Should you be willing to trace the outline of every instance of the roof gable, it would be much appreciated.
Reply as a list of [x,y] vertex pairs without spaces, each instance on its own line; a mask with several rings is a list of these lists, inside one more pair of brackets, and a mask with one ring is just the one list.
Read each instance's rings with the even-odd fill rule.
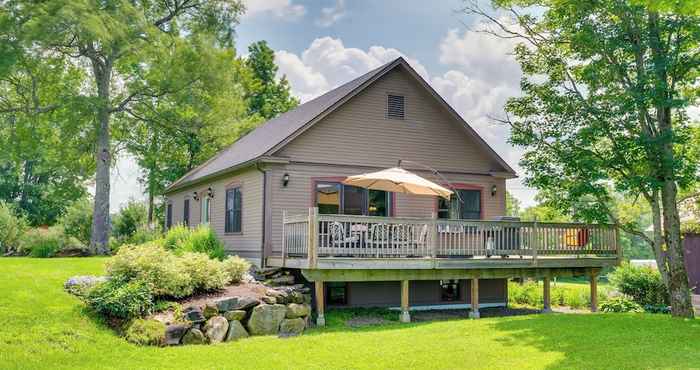
[[296,108],[277,117],[267,121],[220,152],[209,160],[198,166],[170,185],[165,191],[168,192],[235,169],[251,164],[262,157],[273,154],[307,129],[378,79],[398,66],[402,67],[425,88],[461,123],[468,134],[476,139],[477,144],[485,150],[508,174],[515,175],[514,171],[508,165],[430,86],[403,58],[398,58],[393,61],[377,68],[343,85],[301,105]]

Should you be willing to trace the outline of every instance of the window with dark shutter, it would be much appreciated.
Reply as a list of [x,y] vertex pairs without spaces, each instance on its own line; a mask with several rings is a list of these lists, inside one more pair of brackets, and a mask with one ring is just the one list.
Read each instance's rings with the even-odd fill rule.
[[172,225],[172,204],[167,204],[166,215],[166,229],[170,229]]
[[387,104],[387,114],[388,118],[394,119],[398,119],[403,120],[405,117],[405,100],[404,96],[398,95],[388,95]]
[[232,233],[241,232],[242,226],[242,195],[239,187],[227,189],[226,194],[225,223],[225,232]]
[[190,203],[189,199],[185,199],[184,201],[183,216],[183,223],[185,226],[189,226],[190,216]]

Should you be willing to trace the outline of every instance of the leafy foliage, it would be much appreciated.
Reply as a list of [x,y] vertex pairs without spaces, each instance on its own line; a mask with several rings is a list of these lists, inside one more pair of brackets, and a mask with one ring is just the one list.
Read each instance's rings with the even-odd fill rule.
[[642,307],[637,303],[623,296],[618,296],[609,299],[603,302],[600,307],[602,312],[613,312],[617,313],[634,312],[643,312]]
[[182,255],[181,259],[184,266],[184,271],[190,276],[195,291],[209,291],[222,289],[229,283],[230,279],[228,272],[224,267],[223,262],[210,258],[206,254],[187,252]]
[[[558,283],[552,285],[551,292],[551,304],[555,306],[565,306],[573,308],[583,308],[590,305],[590,292],[588,287],[584,285]],[[523,305],[533,307],[541,307],[543,303],[543,287],[536,282],[530,281],[523,284],[509,283],[508,288],[508,299],[510,304]],[[605,289],[598,289],[598,301],[605,301],[607,298],[607,293]]]
[[229,277],[230,283],[237,283],[241,281],[246,273],[248,272],[251,266],[249,262],[242,258],[238,256],[230,256],[223,260],[223,267],[227,273]]
[[59,223],[63,228],[66,234],[75,238],[85,245],[89,245],[90,241],[92,227],[93,205],[89,198],[83,198],[74,202],[68,207],[63,215],[59,220]]
[[16,215],[12,207],[0,200],[0,254],[16,251],[18,247],[21,236],[23,234],[26,227],[26,223],[24,219]]
[[633,266],[625,262],[608,275],[609,281],[622,293],[631,297],[637,303],[642,306],[666,305],[668,302],[668,293],[659,273],[657,270],[647,266]]
[[63,230],[60,226],[55,226],[47,229],[39,228],[28,229],[21,237],[19,241],[19,247],[18,252],[23,255],[27,255],[38,258],[45,258],[54,257],[60,251],[66,249],[80,249],[84,247],[78,240],[65,234]]
[[87,304],[98,313],[108,317],[123,319],[129,319],[142,316],[150,313],[153,307],[153,299],[149,285],[146,282],[137,280],[126,282],[114,277],[110,280],[100,284],[90,290],[84,299]]
[[178,249],[181,243],[182,243],[190,237],[191,231],[189,227],[179,224],[170,228],[167,232],[164,237],[163,244],[165,248],[171,251],[174,251]]
[[180,254],[190,252],[204,253],[210,257],[222,260],[225,255],[223,244],[217,237],[213,230],[207,225],[199,225],[198,227],[192,230],[187,238],[181,241],[175,249],[176,253]]
[[266,119],[270,119],[297,106],[299,101],[291,95],[289,83],[284,75],[278,81],[277,76],[278,67],[274,64],[274,52],[267,44],[264,40],[252,44],[248,47],[249,55],[246,61],[246,65],[253,71],[253,77],[252,86],[249,87],[249,112],[252,114],[258,114]]
[[130,242],[137,244],[140,243],[130,240],[138,231],[148,227],[148,219],[147,208],[142,202],[130,201],[127,205],[121,208],[118,214],[113,217],[112,222],[112,235],[119,240]]
[[159,346],[164,344],[165,338],[165,332],[166,328],[165,324],[156,320],[134,319],[128,326],[125,332],[125,339],[130,342],[139,345],[148,345]]

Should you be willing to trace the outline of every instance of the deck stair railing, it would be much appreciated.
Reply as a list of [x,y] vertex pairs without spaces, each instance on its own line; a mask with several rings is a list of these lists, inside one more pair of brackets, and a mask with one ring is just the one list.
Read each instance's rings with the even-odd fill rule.
[[318,258],[332,257],[379,258],[530,258],[535,265],[538,258],[586,256],[584,257],[620,257],[618,230],[613,225],[603,224],[524,222],[512,221],[450,220],[431,218],[386,217],[318,214],[317,209],[311,208],[308,214],[289,216],[285,214],[283,224],[283,258],[308,258],[314,261]]

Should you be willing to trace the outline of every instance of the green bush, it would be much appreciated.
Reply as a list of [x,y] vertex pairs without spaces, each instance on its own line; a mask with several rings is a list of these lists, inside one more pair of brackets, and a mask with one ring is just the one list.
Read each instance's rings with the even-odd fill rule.
[[663,304],[665,305],[645,305],[643,308],[645,312],[652,313],[670,314],[671,311],[670,306]]
[[169,228],[163,239],[163,244],[165,248],[169,250],[174,251],[178,249],[181,243],[189,238],[191,234],[191,230],[189,227],[179,224],[173,226]]
[[164,323],[156,320],[151,320],[137,319],[132,321],[125,332],[125,339],[130,342],[139,345],[150,345],[159,346],[164,344],[166,327]]
[[133,244],[145,244],[143,243],[158,241],[159,245],[163,243],[161,239],[163,237],[162,232],[158,226],[152,228],[147,225],[144,225],[136,229],[136,231],[132,234],[128,240],[128,243]]
[[60,251],[66,249],[77,249],[84,248],[83,244],[75,238],[65,234],[63,230],[60,226],[55,226],[47,229],[39,228],[30,229],[25,232],[20,239],[19,244],[18,252],[23,255],[28,255],[37,258],[46,258],[55,256]]
[[152,293],[150,287],[145,282],[139,281],[125,281],[113,278],[108,281],[100,284],[96,286],[88,292],[85,298],[86,303],[94,310],[102,315],[109,317],[123,319],[129,319],[146,315],[150,313],[154,305]]
[[112,234],[116,239],[127,241],[134,244],[138,244],[151,240],[136,241],[131,238],[141,229],[147,229],[148,225],[148,214],[147,207],[142,203],[134,201],[129,201],[126,206],[121,208],[118,214],[115,215],[112,220]]
[[250,269],[251,265],[248,261],[238,256],[230,256],[222,262],[225,270],[228,274],[230,283],[237,283],[241,281],[246,272]]
[[10,206],[4,202],[0,200],[0,254],[17,251],[20,239],[26,228],[26,222],[23,218],[18,216]]
[[187,252],[182,255],[181,260],[185,268],[186,273],[190,275],[193,286],[196,291],[209,291],[223,289],[230,280],[229,274],[225,268],[223,262],[209,258],[206,254]]
[[[583,308],[590,305],[590,294],[589,287],[585,285],[571,284],[560,284],[552,284],[550,298],[552,306],[565,306],[573,308]],[[524,284],[510,283],[508,287],[509,303],[512,304],[536,307],[542,307],[543,303],[543,286],[537,282],[531,281]],[[603,289],[598,289],[598,299],[600,302],[607,300],[607,292]]]
[[623,296],[617,296],[609,299],[603,302],[600,307],[602,312],[613,312],[617,313],[634,312],[644,312],[641,306],[635,302]]
[[[216,236],[213,230],[209,227],[205,225],[200,225],[190,233],[189,237],[181,241],[174,251],[179,254],[189,252],[206,253],[209,257],[223,260],[225,254],[223,245]],[[166,244],[167,242],[167,235],[166,237]]]
[[73,237],[80,241],[82,244],[86,246],[90,244],[91,237],[93,209],[92,201],[88,198],[84,198],[74,202],[68,207],[63,215],[58,222],[62,227],[66,235]]
[[647,266],[632,266],[628,263],[624,263],[608,275],[608,279],[614,287],[622,293],[631,297],[633,301],[642,306],[651,305],[666,305],[668,302],[668,294],[659,272],[657,270]]
[[177,257],[156,243],[151,242],[136,246],[128,245],[120,247],[118,252],[106,262],[106,269],[109,276],[125,281],[137,280],[145,283],[151,288],[154,295],[158,297],[184,297],[192,294],[194,287],[192,280],[181,259]]

